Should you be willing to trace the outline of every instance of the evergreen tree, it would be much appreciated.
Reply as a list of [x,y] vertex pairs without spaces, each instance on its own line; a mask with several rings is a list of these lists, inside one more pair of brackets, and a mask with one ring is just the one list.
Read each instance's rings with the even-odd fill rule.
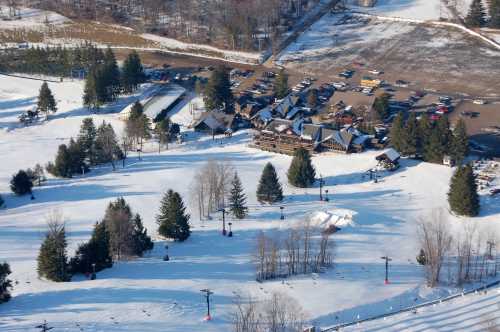
[[184,204],[180,195],[172,190],[168,190],[166,194],[163,197],[161,202],[160,211],[156,218],[157,222],[159,225],[158,233],[162,236],[180,241],[186,240],[190,235],[190,227],[189,222],[190,216],[186,213]]
[[406,145],[404,131],[405,131],[404,124],[404,118],[402,113],[398,113],[394,119],[391,129],[390,133],[391,135],[391,143],[392,145],[398,152],[403,153],[404,150]]
[[489,24],[491,28],[500,29],[500,0],[489,0],[489,6],[490,22]]
[[465,122],[462,118],[457,123],[452,135],[451,140],[450,154],[452,158],[456,163],[460,165],[469,153],[468,139]]
[[69,281],[70,277],[68,270],[68,265],[66,253],[66,249],[67,245],[64,225],[57,223],[50,223],[44,241],[41,246],[37,260],[37,269],[39,277],[44,277],[47,279],[58,282]]
[[418,151],[418,138],[419,140],[418,125],[417,119],[415,113],[410,113],[410,114],[405,126],[404,131],[405,147],[401,154],[408,156],[416,156]]
[[145,77],[140,57],[136,51],[132,51],[127,57],[124,62],[122,70],[122,84],[123,90],[127,93],[131,93],[135,91],[139,85],[145,81]]
[[276,98],[281,99],[285,98],[288,94],[289,89],[288,82],[288,75],[284,69],[281,69],[278,74],[275,80],[275,86],[274,90],[276,95]]
[[5,202],[4,201],[3,197],[0,195],[0,208],[2,208]]
[[12,289],[12,284],[11,280],[8,279],[8,277],[11,273],[10,266],[6,263],[1,264],[0,262],[0,303],[3,303],[9,301],[11,297],[10,292],[11,287]]
[[258,185],[257,194],[257,200],[262,203],[271,203],[279,202],[283,200],[283,194],[281,185],[279,181],[278,176],[274,167],[271,163],[267,163],[264,168]]
[[231,185],[230,195],[229,199],[230,203],[230,210],[234,217],[238,219],[242,219],[246,216],[248,209],[246,205],[246,196],[243,190],[242,184],[239,178],[237,173],[235,172]]
[[294,152],[294,156],[293,158],[287,174],[289,183],[296,187],[305,188],[310,187],[314,184],[316,175],[315,170],[312,164],[311,158],[309,152],[303,148],[299,148]]
[[79,246],[74,257],[70,260],[71,272],[74,273],[88,273],[93,272],[93,264],[95,264],[95,272],[98,272],[106,268],[110,268],[113,264],[112,258],[110,252],[109,236],[104,223],[95,223],[92,235],[89,241]]
[[475,176],[472,167],[468,165],[457,167],[457,169],[452,178],[448,195],[448,200],[452,211],[458,215],[473,217],[478,215],[480,207],[479,197],[477,191],[477,186],[475,182]]
[[82,122],[79,133],[77,139],[77,143],[80,147],[86,158],[91,165],[95,164],[94,147],[97,131],[92,118],[85,118]]
[[154,129],[156,135],[158,139],[158,151],[160,154],[161,150],[161,145],[166,144],[166,148],[168,151],[168,144],[170,140],[171,134],[171,124],[170,119],[166,118],[157,123]]
[[424,148],[423,156],[425,161],[433,163],[442,163],[446,151],[442,145],[441,136],[438,130],[435,127],[431,132],[427,140],[426,144]]
[[205,88],[204,94],[204,98],[205,106],[207,110],[212,111],[222,109],[227,113],[232,112],[234,99],[231,89],[230,76],[228,67],[223,66],[219,66],[213,71]]
[[26,194],[31,193],[33,185],[32,181],[27,172],[23,170],[19,170],[12,178],[10,183],[10,187],[12,191],[13,192],[17,195],[21,196]]
[[83,105],[89,109],[97,109],[101,106],[98,100],[96,89],[96,75],[94,71],[91,71],[87,76],[85,82],[84,92],[83,99]]
[[426,148],[428,144],[430,135],[432,131],[432,125],[430,121],[428,116],[424,115],[423,115],[418,122],[418,131],[417,150],[419,155],[423,155]]
[[470,6],[470,8],[468,14],[465,19],[467,25],[471,27],[480,27],[484,26],[486,22],[486,18],[485,9],[483,5],[482,0],[473,0]]
[[47,171],[53,175],[59,177],[64,177],[68,178],[72,176],[71,166],[72,162],[70,154],[68,148],[65,144],[61,144],[58,149],[58,151],[54,163],[49,163],[47,166]]
[[380,120],[380,121],[384,121],[390,114],[389,103],[389,101],[391,97],[389,94],[385,93],[375,98],[373,105],[373,109],[376,113],[376,118]]
[[69,171],[71,175],[75,174],[79,174],[87,171],[87,166],[85,163],[85,154],[82,150],[80,145],[75,142],[73,138],[71,138],[68,147],[67,151],[69,156]]
[[147,233],[147,229],[143,225],[142,220],[139,214],[136,214],[133,219],[134,227],[132,236],[134,241],[134,254],[138,256],[142,256],[145,251],[149,251],[153,249],[154,244],[150,237]]
[[94,147],[95,155],[95,163],[100,164],[111,162],[113,169],[115,169],[115,161],[122,159],[124,155],[118,143],[113,127],[109,124],[103,121],[97,130],[96,135]]
[[57,110],[57,105],[54,97],[49,87],[48,86],[47,82],[43,82],[43,83],[40,89],[38,98],[37,111],[40,112],[45,113],[46,117],[47,120],[50,112],[55,113]]
[[108,47],[105,53],[104,58],[104,75],[106,83],[106,86],[110,100],[115,100],[118,95],[119,95],[120,91],[120,72],[114,53],[111,48]]

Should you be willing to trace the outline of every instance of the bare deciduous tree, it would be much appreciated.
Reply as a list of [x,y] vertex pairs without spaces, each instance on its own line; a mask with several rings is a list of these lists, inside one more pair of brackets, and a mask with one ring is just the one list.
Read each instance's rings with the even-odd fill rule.
[[420,219],[417,224],[417,233],[420,244],[424,251],[426,258],[426,266],[425,264],[427,282],[430,287],[433,287],[437,285],[439,281],[444,258],[450,249],[452,241],[452,237],[449,229],[448,220],[442,210],[434,210],[431,214]]

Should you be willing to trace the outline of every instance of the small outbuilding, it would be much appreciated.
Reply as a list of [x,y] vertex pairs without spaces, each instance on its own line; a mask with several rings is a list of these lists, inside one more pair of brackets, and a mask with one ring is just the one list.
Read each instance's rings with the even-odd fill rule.
[[399,161],[401,157],[399,153],[395,150],[391,148],[386,151],[380,155],[376,156],[376,160],[378,161],[381,166],[388,170],[393,171],[399,168]]

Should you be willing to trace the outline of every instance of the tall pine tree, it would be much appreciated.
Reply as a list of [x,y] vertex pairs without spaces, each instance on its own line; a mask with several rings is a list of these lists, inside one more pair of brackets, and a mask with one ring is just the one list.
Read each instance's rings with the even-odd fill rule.
[[404,117],[402,113],[398,113],[394,119],[393,123],[392,124],[390,132],[391,136],[391,143],[394,148],[395,149],[402,154],[405,149],[406,144],[405,139]]
[[475,182],[475,178],[472,167],[470,165],[466,165],[457,168],[451,180],[450,189],[448,195],[448,200],[452,211],[457,215],[473,217],[478,215],[480,207],[479,197],[477,191],[477,186]]
[[86,158],[89,164],[94,165],[95,163],[95,158],[94,153],[95,155],[94,147],[97,131],[92,118],[85,118],[82,122],[79,133],[77,139],[77,143],[80,147]]
[[489,24],[491,28],[500,29],[500,0],[489,0],[489,8],[490,20]]
[[145,81],[145,75],[143,69],[142,63],[140,57],[136,51],[132,51],[127,57],[123,63],[121,79],[122,79],[122,85],[124,92],[129,93],[133,92],[137,89],[139,85]]
[[8,279],[8,277],[11,273],[10,267],[9,264],[5,263],[0,263],[0,303],[7,302],[11,298],[10,291],[12,287],[12,283],[10,279]]
[[404,137],[406,141],[405,144],[405,148],[402,152],[403,155],[410,156],[416,156],[418,151],[418,138],[419,140],[418,125],[417,119],[415,113],[410,113],[409,117],[406,123],[404,130],[405,134]]
[[68,270],[68,265],[66,253],[66,249],[67,245],[64,225],[57,222],[50,222],[48,226],[49,228],[45,236],[45,238],[41,246],[37,260],[37,269],[39,277],[43,277],[49,280],[58,282],[69,281],[71,277]]
[[49,87],[48,86],[47,82],[43,82],[39,92],[37,107],[37,111],[45,114],[47,120],[50,113],[55,113],[57,110],[57,105],[54,97]]
[[274,167],[271,163],[267,163],[264,168],[258,185],[257,192],[257,200],[262,203],[270,203],[270,204],[282,201],[283,199],[283,193],[281,185],[278,176]]
[[92,235],[89,241],[79,246],[74,257],[70,260],[71,272],[74,273],[89,273],[93,272],[94,268],[96,273],[106,268],[110,268],[113,264],[113,263],[110,251],[109,236],[105,226],[104,222],[99,222],[94,225],[94,227]]
[[486,17],[484,5],[483,6],[482,0],[473,0],[470,6],[470,8],[468,14],[465,19],[467,25],[471,27],[482,27],[485,25],[486,21]]
[[222,109],[227,113],[232,112],[234,99],[231,89],[229,69],[224,66],[218,66],[212,73],[206,86],[204,92],[204,100],[207,110],[212,111]]
[[281,69],[276,77],[274,90],[276,95],[276,98],[281,99],[285,98],[288,94],[289,89],[288,80],[288,75],[284,69]]
[[243,219],[247,214],[248,208],[246,205],[246,198],[241,181],[236,172],[235,173],[233,179],[231,182],[231,187],[229,200],[230,206],[230,210],[234,217],[239,219]]
[[309,152],[303,148],[299,148],[294,152],[294,156],[293,158],[287,174],[289,183],[296,187],[305,188],[310,187],[314,184],[316,175],[315,170],[312,164],[311,158]]
[[120,77],[120,72],[114,53],[111,48],[108,47],[105,53],[104,58],[104,73],[105,83],[108,94],[110,101],[116,99],[120,92],[120,84],[121,86]]
[[143,225],[141,216],[138,214],[136,214],[132,221],[134,225],[133,233],[134,245],[134,253],[138,256],[142,256],[145,251],[149,251],[153,249],[154,244],[150,237],[147,233],[147,229]]
[[465,122],[462,118],[457,123],[454,129],[451,137],[450,152],[451,157],[456,163],[460,165],[464,160],[469,153],[468,140],[467,132]]
[[180,241],[185,241],[191,234],[189,222],[190,216],[186,213],[186,209],[180,195],[172,190],[168,190],[163,197],[161,201],[160,211],[156,218],[157,223],[159,224],[158,233],[162,236]]

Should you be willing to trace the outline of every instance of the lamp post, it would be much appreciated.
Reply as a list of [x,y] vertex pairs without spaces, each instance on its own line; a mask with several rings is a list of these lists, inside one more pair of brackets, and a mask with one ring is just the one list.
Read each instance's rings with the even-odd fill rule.
[[226,236],[227,233],[225,225],[225,212],[226,212],[225,208],[221,208],[223,209],[218,210],[222,212],[222,222],[223,220],[222,228],[222,235],[225,236]]
[[324,199],[327,203],[329,201],[328,194],[329,190],[327,188],[325,191],[325,199]]
[[168,248],[169,248],[168,245],[165,245],[166,254],[165,255],[163,259],[165,261],[169,261]]
[[323,186],[325,183],[320,173],[319,183],[320,195],[320,201],[323,201],[323,196],[322,192]]
[[281,212],[280,219],[282,220],[286,219],[285,218],[283,211],[284,210],[284,206],[280,206],[280,214]]
[[389,261],[392,261],[392,259],[388,256],[384,256],[380,258],[385,260],[385,277],[384,284],[389,284],[388,275]]
[[207,314],[204,319],[205,321],[209,321],[211,320],[210,309],[210,295],[211,295],[214,293],[208,289],[202,289],[201,292],[203,292],[206,299],[207,307]]
[[232,223],[230,222],[228,223],[229,227],[228,237],[232,237],[233,236],[232,229]]
[[91,280],[95,280],[96,278],[96,263],[92,263],[93,272],[91,276]]

